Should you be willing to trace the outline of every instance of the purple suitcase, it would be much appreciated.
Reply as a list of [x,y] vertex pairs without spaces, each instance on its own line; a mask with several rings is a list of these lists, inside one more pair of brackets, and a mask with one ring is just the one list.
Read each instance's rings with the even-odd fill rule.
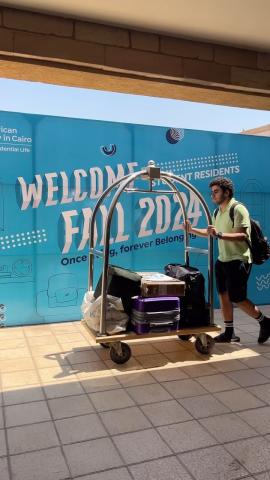
[[180,310],[180,301],[179,297],[151,297],[147,298],[139,297],[134,297],[132,300],[132,308],[140,312],[161,312],[175,310]]
[[164,297],[146,298],[138,297],[133,299],[133,306],[131,320],[134,330],[138,334],[143,334],[151,332],[169,332],[179,329],[180,313],[180,299],[177,297]]

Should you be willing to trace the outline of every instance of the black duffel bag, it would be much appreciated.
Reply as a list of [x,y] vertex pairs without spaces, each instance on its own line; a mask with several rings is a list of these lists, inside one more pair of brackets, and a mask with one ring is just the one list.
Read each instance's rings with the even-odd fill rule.
[[180,320],[180,328],[209,325],[209,307],[205,301],[205,280],[203,274],[196,268],[179,264],[168,264],[165,268],[165,274],[179,280],[185,281],[186,285],[185,296],[181,298],[180,311],[181,315]]

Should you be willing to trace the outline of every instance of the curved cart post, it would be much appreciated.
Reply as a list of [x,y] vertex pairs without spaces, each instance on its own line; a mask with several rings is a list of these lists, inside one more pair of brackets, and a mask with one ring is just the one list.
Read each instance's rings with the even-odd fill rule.
[[[180,192],[175,186],[173,182],[161,174],[161,177],[164,182],[169,186],[170,186],[173,192],[174,192],[178,199],[182,209],[183,219],[185,224],[187,220],[186,208],[182,197]],[[189,245],[189,238],[188,233],[186,229],[184,229],[184,238],[185,252],[184,250],[185,264],[188,265],[189,263],[189,254],[187,250],[187,246]]]
[[115,188],[127,178],[131,175],[129,174],[117,180],[106,189],[101,195],[97,201],[92,214],[91,220],[89,224],[89,248],[90,250],[88,278],[88,290],[93,290],[93,276],[94,256],[94,251],[93,253],[94,245],[94,240],[95,222],[96,216],[99,209],[104,200],[107,198],[111,191]]
[[[208,240],[208,301],[210,308],[210,324],[214,324],[214,313],[213,304],[214,300],[213,281],[213,269],[214,265],[213,254],[213,237],[209,235]],[[173,174],[169,172],[161,172],[161,177],[167,178],[168,177],[179,183],[183,185],[188,189],[192,191],[200,201],[203,207],[206,217],[208,221],[208,224],[212,224],[212,217],[209,209],[203,197],[199,191],[191,184],[184,179]]]
[[147,175],[147,170],[143,170],[129,175],[123,182],[121,182],[114,196],[109,209],[104,229],[105,233],[104,238],[103,261],[102,283],[101,292],[102,300],[101,307],[100,330],[100,335],[106,335],[106,309],[107,301],[106,297],[107,293],[108,275],[109,255],[109,250],[110,246],[109,242],[110,238],[110,230],[113,213],[117,202],[120,196],[125,189],[131,183],[139,177]]

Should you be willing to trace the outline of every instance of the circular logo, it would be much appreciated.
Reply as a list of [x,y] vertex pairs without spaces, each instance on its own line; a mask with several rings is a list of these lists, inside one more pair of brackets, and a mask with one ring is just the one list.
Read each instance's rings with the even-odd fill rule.
[[172,129],[168,129],[166,133],[166,138],[169,144],[175,144],[182,140],[184,136],[184,130],[171,128]]
[[115,155],[117,149],[115,144],[111,144],[108,146],[101,146],[100,149],[103,154],[107,156],[111,156]]

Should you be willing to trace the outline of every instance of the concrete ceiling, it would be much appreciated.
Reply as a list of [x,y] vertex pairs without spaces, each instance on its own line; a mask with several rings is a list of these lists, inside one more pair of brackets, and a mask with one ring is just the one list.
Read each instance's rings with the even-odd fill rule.
[[270,51],[270,0],[6,0],[0,4],[7,6],[92,21],[117,25],[165,34],[250,48]]

